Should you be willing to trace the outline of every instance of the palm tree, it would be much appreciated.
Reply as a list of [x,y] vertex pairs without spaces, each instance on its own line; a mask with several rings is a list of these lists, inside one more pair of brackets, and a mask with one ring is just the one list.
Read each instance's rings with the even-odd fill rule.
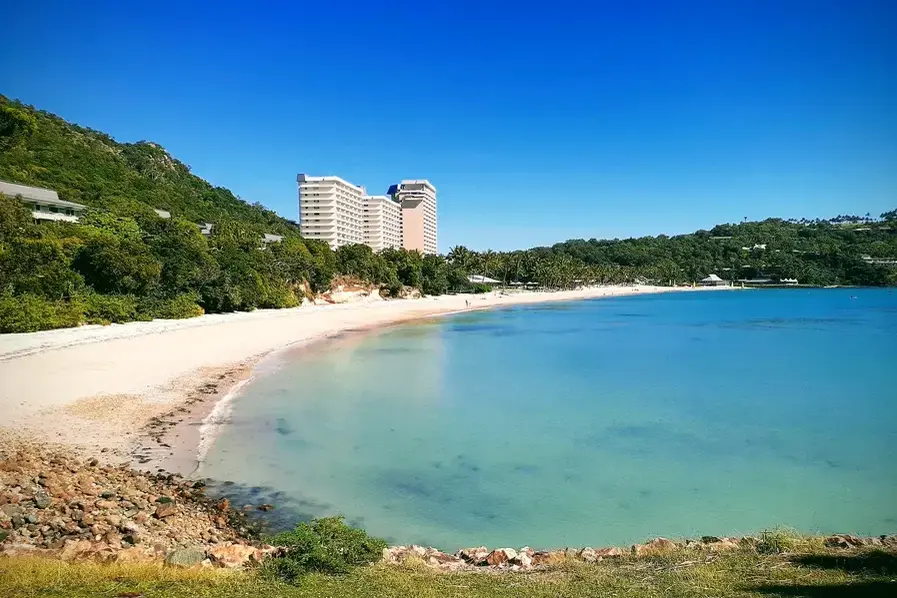
[[483,281],[485,284],[485,279],[487,278],[490,265],[495,261],[496,253],[488,249],[481,254],[481,258],[483,275]]

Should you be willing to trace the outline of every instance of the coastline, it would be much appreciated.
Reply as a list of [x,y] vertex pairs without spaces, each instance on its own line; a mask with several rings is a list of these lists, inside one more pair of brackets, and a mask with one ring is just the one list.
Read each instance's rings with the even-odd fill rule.
[[0,336],[0,410],[6,415],[0,428],[43,441],[64,445],[79,453],[102,453],[106,460],[151,470],[160,469],[186,475],[194,471],[226,418],[228,402],[235,399],[259,362],[270,355],[350,333],[362,332],[415,320],[479,310],[549,302],[568,301],[671,292],[699,292],[725,289],[721,287],[699,287],[607,286],[568,291],[446,296],[390,301],[373,301],[234,314],[203,316],[191,320],[161,321]]

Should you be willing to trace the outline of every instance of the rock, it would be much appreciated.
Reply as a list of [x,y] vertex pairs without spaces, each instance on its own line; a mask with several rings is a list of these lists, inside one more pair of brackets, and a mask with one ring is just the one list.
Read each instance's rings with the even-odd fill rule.
[[709,543],[706,545],[709,550],[713,552],[718,552],[736,549],[740,548],[740,544],[736,541],[730,538],[723,538],[717,541]]
[[517,554],[514,549],[507,548],[492,550],[485,558],[485,563],[491,566],[499,566],[507,563],[512,559],[516,558]]
[[531,557],[533,565],[541,565],[558,563],[563,561],[566,557],[566,551],[562,550],[557,550],[553,551],[536,551]]
[[29,513],[25,515],[25,519],[28,523],[33,524],[37,524],[39,521],[37,514],[33,513]]
[[98,500],[94,503],[97,508],[102,509],[112,509],[118,506],[115,502],[103,499]]
[[90,553],[93,546],[91,542],[86,540],[71,540],[66,541],[60,553],[60,558],[67,561],[70,561]]
[[175,504],[171,503],[166,503],[158,506],[155,511],[155,516],[160,519],[163,519],[174,515],[178,512]]
[[705,544],[709,544],[716,543],[720,541],[720,538],[713,536],[702,536],[701,538],[701,542]]
[[42,491],[38,491],[33,498],[35,505],[38,509],[46,509],[50,504],[50,499],[46,492]]
[[591,562],[593,563],[598,561],[597,553],[594,548],[589,547],[585,547],[576,554],[578,558],[587,562]]
[[469,564],[477,565],[481,564],[489,553],[488,549],[484,546],[479,547],[462,549],[456,553],[457,556]]
[[116,552],[114,556],[114,562],[125,563],[130,563],[151,562],[158,559],[159,555],[150,547],[141,547],[133,546]]
[[664,538],[656,538],[644,544],[636,544],[632,546],[632,553],[639,556],[662,553],[667,552],[676,548],[676,544],[671,540]]
[[599,560],[606,558],[620,557],[624,556],[624,551],[619,548],[615,547],[608,547],[604,548],[596,549],[595,553]]
[[825,538],[824,543],[825,546],[831,548],[836,548],[847,549],[862,546],[863,542],[862,539],[852,535],[844,534],[836,534]]
[[0,548],[0,554],[7,557],[41,557],[48,558],[56,555],[56,551],[37,547],[31,544],[19,543],[4,543]]
[[511,564],[518,566],[523,569],[527,569],[533,566],[533,559],[530,555],[525,552],[518,552],[515,557],[515,558],[510,561]]
[[0,507],[0,512],[11,518],[21,516],[24,510],[16,504],[5,504]]
[[191,547],[172,551],[165,557],[165,565],[175,567],[187,568],[197,566],[205,560],[206,556],[206,551],[199,547]]
[[274,505],[268,504],[262,504],[257,508],[261,511],[266,511],[264,512],[270,511],[275,509]]
[[216,509],[221,512],[226,512],[230,511],[231,507],[230,502],[227,498],[223,498],[216,503]]
[[109,491],[105,491],[101,492],[100,497],[104,499],[111,499],[115,497],[117,495],[113,492]]
[[262,559],[262,553],[260,549],[251,546],[226,542],[227,543],[217,544],[209,548],[206,553],[212,563],[220,567],[233,569],[258,564]]

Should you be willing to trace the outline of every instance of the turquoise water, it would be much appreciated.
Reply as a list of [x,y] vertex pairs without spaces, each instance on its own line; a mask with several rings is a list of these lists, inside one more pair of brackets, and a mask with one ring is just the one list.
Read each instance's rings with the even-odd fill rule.
[[474,544],[549,547],[622,544],[650,537],[745,534],[783,523],[808,532],[894,533],[897,529],[897,292],[877,289],[836,289],[667,294],[553,304],[457,315],[327,342],[268,364],[233,404],[232,420],[210,452],[200,474],[234,483],[217,489],[247,502],[274,501],[279,524],[298,518],[338,514],[393,542],[429,544],[451,549]]

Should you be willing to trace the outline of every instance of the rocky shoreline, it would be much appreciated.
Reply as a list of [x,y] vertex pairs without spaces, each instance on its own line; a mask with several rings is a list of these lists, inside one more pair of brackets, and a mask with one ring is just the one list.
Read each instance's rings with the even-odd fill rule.
[[[246,519],[248,513],[276,508],[268,504],[233,506],[226,500],[207,497],[204,482],[161,471],[153,473],[135,470],[125,465],[104,464],[97,458],[83,459],[26,442],[10,442],[0,449],[0,556],[38,556],[68,560],[91,560],[105,562],[163,562],[169,566],[238,568],[255,565],[278,550],[258,542],[258,528]],[[574,560],[593,563],[608,559],[659,555],[683,549],[708,558],[729,550],[759,550],[763,537],[704,537],[698,540],[673,541],[662,537],[627,547],[584,548],[540,551],[526,547],[489,549],[484,546],[464,549],[452,554],[424,546],[394,546],[384,549],[383,561],[388,564],[421,563],[442,571],[525,571],[537,567]],[[897,536],[862,537],[840,534],[818,539],[825,547],[836,551],[871,547],[897,551]]]
[[246,521],[245,512],[231,509],[227,500],[216,501],[205,496],[203,481],[188,480],[176,474],[139,472],[124,465],[103,464],[97,458],[81,459],[23,444],[13,449],[6,447],[0,451],[0,555],[11,556],[29,555],[61,558],[65,560],[88,559],[106,562],[139,561],[164,561],[170,564],[188,566],[201,564],[234,567],[261,560],[271,549],[255,541],[255,529]]

